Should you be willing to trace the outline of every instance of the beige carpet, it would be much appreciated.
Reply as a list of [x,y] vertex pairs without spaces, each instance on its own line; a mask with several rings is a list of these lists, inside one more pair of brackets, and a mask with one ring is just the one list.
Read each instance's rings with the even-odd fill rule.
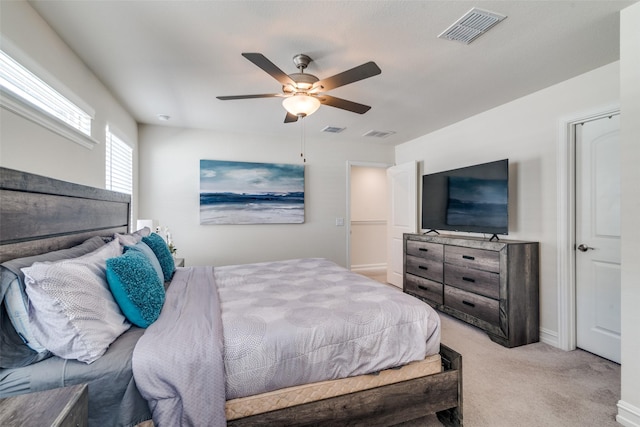
[[[581,350],[566,352],[546,344],[539,343],[508,349],[492,342],[483,331],[441,313],[442,325],[442,342],[463,355],[463,407],[464,425],[468,427],[571,427],[595,427],[620,426],[615,420],[617,402],[620,398],[620,365]],[[421,420],[403,424],[403,427],[429,427],[442,425],[433,417],[427,417]]]

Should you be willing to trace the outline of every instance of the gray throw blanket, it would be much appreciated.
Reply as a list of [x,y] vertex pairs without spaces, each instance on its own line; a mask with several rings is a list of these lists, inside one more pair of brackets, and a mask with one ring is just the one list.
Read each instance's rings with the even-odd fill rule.
[[139,340],[133,354],[133,372],[136,383],[143,397],[148,401],[156,427],[191,426],[227,426],[224,412],[225,400],[225,383],[223,357],[223,338],[219,299],[214,280],[213,267],[178,268],[167,291],[164,308],[158,320],[150,326]]

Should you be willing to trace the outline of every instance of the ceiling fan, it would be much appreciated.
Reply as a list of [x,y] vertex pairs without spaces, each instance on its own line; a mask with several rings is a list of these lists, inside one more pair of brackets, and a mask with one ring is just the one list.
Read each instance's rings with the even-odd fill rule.
[[276,79],[282,86],[282,93],[230,96],[217,96],[221,100],[231,100],[276,97],[284,98],[283,105],[287,112],[284,123],[294,122],[315,112],[322,104],[361,114],[366,112],[372,107],[365,105],[328,95],[326,91],[380,74],[381,70],[375,63],[371,61],[325,79],[320,80],[315,76],[304,72],[312,59],[304,54],[298,54],[293,57],[293,61],[299,72],[288,75],[279,68],[263,55],[259,53],[241,53],[244,57]]

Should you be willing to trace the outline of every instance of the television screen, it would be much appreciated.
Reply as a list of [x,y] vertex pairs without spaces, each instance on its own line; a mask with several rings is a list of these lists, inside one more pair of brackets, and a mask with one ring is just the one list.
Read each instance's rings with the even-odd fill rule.
[[472,232],[495,234],[508,234],[508,159],[431,174],[424,175],[422,185],[422,229],[429,230],[442,230]]

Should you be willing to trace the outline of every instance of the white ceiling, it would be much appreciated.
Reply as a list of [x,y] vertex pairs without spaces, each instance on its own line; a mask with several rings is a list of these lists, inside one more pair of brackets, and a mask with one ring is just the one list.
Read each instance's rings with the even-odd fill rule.
[[[283,124],[285,113],[279,98],[221,101],[216,96],[280,92],[281,84],[240,55],[244,52],[261,52],[287,74],[297,72],[291,57],[304,52],[314,60],[306,71],[323,79],[371,60],[383,70],[380,75],[332,90],[329,94],[373,107],[363,115],[325,106],[304,120],[307,138],[333,138],[396,145],[619,59],[619,11],[635,1],[348,1],[102,1],[34,0],[28,1],[117,97],[139,123],[218,130],[224,132],[251,132],[287,137],[300,134],[299,123]],[[508,16],[505,20],[470,45],[439,39],[438,35],[474,6]],[[397,132],[383,139],[361,136],[371,130]],[[346,127],[340,134],[319,133],[325,126]],[[169,122],[159,122],[157,114],[171,115]]]

